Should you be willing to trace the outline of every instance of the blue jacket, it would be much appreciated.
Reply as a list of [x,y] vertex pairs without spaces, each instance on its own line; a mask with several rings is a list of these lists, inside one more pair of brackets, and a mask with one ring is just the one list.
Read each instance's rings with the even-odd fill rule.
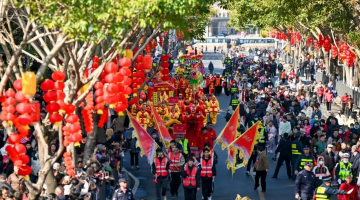
[[303,109],[305,105],[308,106],[308,100],[304,99],[300,99],[299,102],[299,106],[300,104],[301,109]]
[[315,176],[313,172],[311,171],[303,170],[298,173],[298,174],[295,181],[295,193],[300,195],[302,199],[312,198],[315,184]]

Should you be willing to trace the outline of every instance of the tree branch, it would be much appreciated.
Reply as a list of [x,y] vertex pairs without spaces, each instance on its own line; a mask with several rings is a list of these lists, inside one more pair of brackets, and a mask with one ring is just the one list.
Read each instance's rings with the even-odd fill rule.
[[160,22],[156,29],[155,28],[153,32],[142,45],[138,50],[134,56],[133,55],[132,61],[134,61],[137,56],[138,56],[140,52],[142,52],[145,47],[153,38],[158,32],[160,29],[160,27],[164,22],[161,23]]
[[54,35],[60,33],[60,31],[54,31],[56,32],[52,32],[40,34],[28,41],[28,45],[29,44],[36,41],[37,40],[41,38],[45,37],[49,35]]

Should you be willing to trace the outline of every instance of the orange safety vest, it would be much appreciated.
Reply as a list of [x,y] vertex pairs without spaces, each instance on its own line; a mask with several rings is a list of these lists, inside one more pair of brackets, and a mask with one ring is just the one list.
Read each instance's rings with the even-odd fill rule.
[[213,162],[212,158],[207,161],[206,160],[201,158],[201,169],[200,176],[203,177],[212,177],[213,174],[212,173]]
[[168,161],[166,157],[162,157],[164,158],[162,160],[160,164],[160,159],[157,157],[154,162],[156,167],[156,173],[157,177],[161,176],[165,177],[168,176],[168,170],[167,172],[166,167],[167,161]]
[[188,176],[189,177],[184,178],[183,181],[183,185],[186,186],[193,185],[191,186],[196,186],[196,180],[197,166],[196,168],[194,164],[192,171],[191,170],[191,174],[188,167],[186,164],[186,172]]
[[171,151],[169,154],[170,162],[171,160],[170,165],[170,170],[181,170],[182,167],[178,166],[180,167],[175,167],[175,165],[176,165],[181,162],[180,161],[182,154],[179,152],[175,157],[174,155]]
[[215,81],[215,86],[220,86],[220,78],[216,78]]

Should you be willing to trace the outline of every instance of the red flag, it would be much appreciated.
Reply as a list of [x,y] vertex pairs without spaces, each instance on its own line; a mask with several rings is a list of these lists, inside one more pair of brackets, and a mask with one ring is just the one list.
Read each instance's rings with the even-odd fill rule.
[[[260,123],[259,121],[252,126],[242,135],[229,145],[234,147],[237,149],[241,150],[242,153],[246,162],[250,157],[252,153],[255,142],[256,144],[257,133],[258,135],[258,130]],[[246,165],[245,161],[244,160],[244,165]]]
[[222,143],[222,150],[223,150],[231,143],[235,140],[237,133],[237,127],[241,126],[240,125],[239,119],[240,121],[239,106],[240,105],[238,105],[230,119],[222,131],[219,135],[217,139],[217,141]]
[[154,106],[151,106],[151,107],[154,117],[156,128],[158,131],[165,144],[166,147],[168,148],[170,145],[170,141],[173,140],[171,136],[163,122],[160,116],[157,112]]
[[136,146],[140,148],[141,150],[140,154],[141,156],[145,155],[147,157],[150,164],[151,165],[152,164],[155,153],[156,144],[152,137],[150,135],[140,124],[135,118],[133,118],[131,114],[127,111],[129,117],[132,124],[132,126],[134,129],[133,133],[133,137],[137,137],[137,139]]

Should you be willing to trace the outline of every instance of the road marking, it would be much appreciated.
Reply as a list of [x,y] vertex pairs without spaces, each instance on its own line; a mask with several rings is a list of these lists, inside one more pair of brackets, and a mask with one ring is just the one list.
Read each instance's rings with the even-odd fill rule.
[[133,188],[132,191],[133,195],[135,195],[139,186],[139,179],[137,178],[131,173],[124,168],[123,169],[133,180],[134,178],[135,183]]
[[[261,192],[260,185],[257,190],[258,190],[260,200],[266,200],[265,195],[265,193]],[[253,173],[252,169],[250,172],[250,176],[251,176],[254,182],[255,182],[254,176],[252,175]]]

